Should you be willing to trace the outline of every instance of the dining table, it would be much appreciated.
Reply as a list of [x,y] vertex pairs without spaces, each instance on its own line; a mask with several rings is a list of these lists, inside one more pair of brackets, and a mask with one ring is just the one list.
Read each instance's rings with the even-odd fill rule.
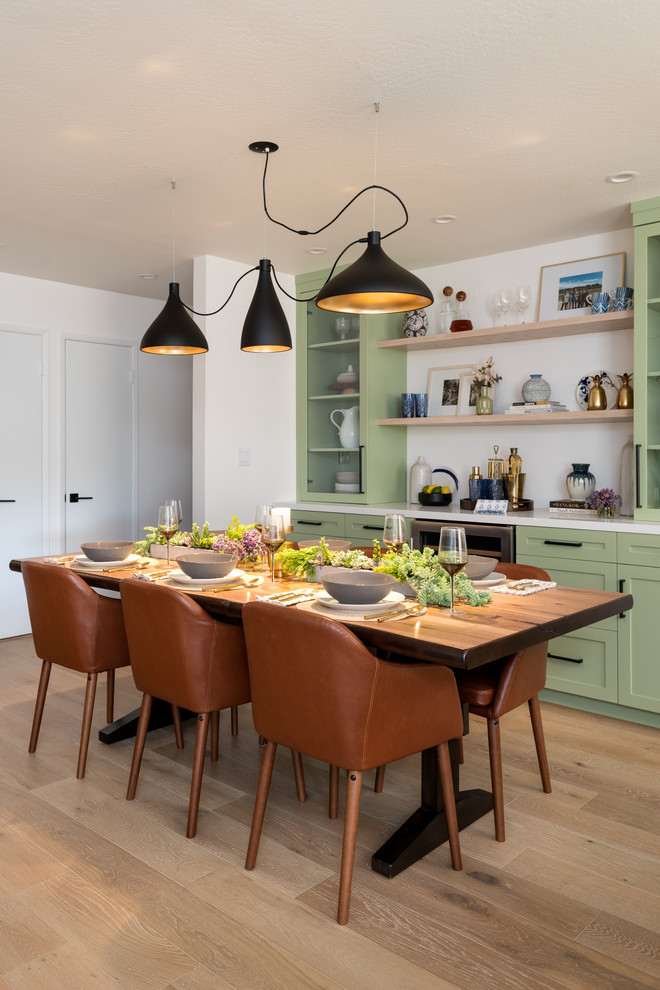
[[[634,606],[631,594],[558,586],[523,595],[492,593],[489,603],[475,607],[461,601],[462,614],[451,615],[447,609],[429,606],[423,613],[381,621],[367,617],[345,617],[345,613],[321,607],[315,597],[321,585],[282,578],[272,581],[266,569],[245,572],[239,583],[210,586],[177,583],[163,571],[175,576],[181,575],[175,560],[168,569],[162,560],[145,561],[138,572],[136,565],[103,567],[80,566],[71,558],[33,558],[72,568],[95,589],[118,592],[123,580],[148,579],[154,574],[157,580],[192,598],[217,619],[240,624],[243,604],[270,595],[292,593],[291,607],[313,608],[346,625],[363,643],[398,663],[408,659],[441,664],[458,669],[471,669],[582,628],[609,617],[622,614]],[[422,752],[421,805],[372,856],[372,869],[392,878],[448,839],[448,834],[434,748]],[[492,793],[481,788],[460,790],[459,740],[449,743],[459,826],[461,830],[492,810]],[[12,570],[20,572],[22,561],[14,558],[9,565]],[[247,587],[246,579],[259,582]],[[305,594],[306,601],[295,604]]]

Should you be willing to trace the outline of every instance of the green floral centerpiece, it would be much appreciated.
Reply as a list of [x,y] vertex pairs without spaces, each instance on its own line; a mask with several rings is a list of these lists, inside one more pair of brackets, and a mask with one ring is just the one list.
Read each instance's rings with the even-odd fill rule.
[[[170,546],[187,547],[198,549],[212,549],[216,534],[210,531],[208,521],[200,528],[195,522],[191,532],[178,531],[171,537]],[[147,534],[144,539],[135,543],[134,552],[143,555],[149,556],[152,544],[159,545],[166,545],[166,539],[158,531],[158,527],[146,526],[143,531]]]
[[[284,574],[297,580],[314,579],[317,566],[337,566],[358,569],[370,569],[395,576],[400,583],[408,582],[422,604],[450,607],[450,580],[434,550],[428,547],[421,551],[413,550],[405,543],[400,553],[390,550],[383,553],[378,541],[374,541],[374,552],[373,559],[360,550],[329,551],[323,538],[318,546],[297,549],[285,547],[278,551],[276,559],[280,562]],[[484,605],[492,600],[488,592],[476,590],[463,571],[455,576],[455,598],[461,598],[474,607]]]
[[234,516],[224,533],[219,534],[212,544],[213,550],[238,556],[241,564],[257,564],[266,554],[266,549],[261,539],[261,535],[254,525],[241,525],[238,518]]

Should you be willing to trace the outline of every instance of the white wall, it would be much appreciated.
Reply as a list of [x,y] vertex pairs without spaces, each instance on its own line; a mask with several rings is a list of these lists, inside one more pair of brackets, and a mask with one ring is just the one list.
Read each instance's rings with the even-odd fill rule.
[[[472,465],[480,465],[483,474],[495,443],[500,445],[499,456],[506,456],[511,446],[517,446],[527,475],[525,496],[534,499],[537,508],[546,507],[549,499],[566,497],[565,478],[573,462],[590,462],[598,487],[617,487],[621,448],[632,433],[632,423],[588,426],[586,413],[584,426],[517,426],[515,416],[507,426],[489,427],[487,417],[476,417],[474,427],[408,428],[408,469],[421,453],[433,467],[451,467],[459,476],[461,497],[467,497],[467,479]],[[408,355],[408,389],[412,392],[426,392],[428,371],[430,367],[482,364],[492,353],[497,371],[504,377],[495,390],[495,413],[502,412],[513,401],[521,399],[521,387],[531,373],[540,373],[552,385],[552,398],[565,402],[570,409],[578,409],[574,389],[582,375],[606,369],[616,383],[615,375],[633,369],[632,330],[613,333],[565,337],[550,341],[532,341],[421,352]],[[488,309],[488,299],[499,287],[512,289],[521,284],[531,284],[534,298],[527,315],[528,322],[536,319],[541,266],[626,251],[627,285],[633,285],[633,231],[629,229],[429,268],[415,272],[430,286],[437,301],[429,310],[429,333],[436,333],[443,286],[466,291],[470,316],[475,328],[495,326],[494,316]],[[517,313],[508,313],[508,323],[520,322]],[[466,344],[470,334],[463,334]]]
[[[243,523],[253,521],[256,504],[290,501],[295,498],[295,304],[277,291],[292,333],[294,351],[270,354],[244,353],[239,348],[244,319],[256,287],[257,272],[246,276],[225,309],[217,316],[199,319],[209,342],[209,353],[194,358],[193,419],[193,516],[198,523],[209,522],[212,527],[223,528],[235,514]],[[195,309],[206,312],[213,310],[224,302],[237,278],[246,271],[246,265],[209,256],[194,260]],[[250,451],[251,466],[238,466],[239,447]],[[277,274],[288,293],[295,294],[294,278]]]
[[[50,411],[48,497],[50,504],[50,521],[47,539],[49,552],[60,552],[63,522],[62,440],[59,428],[62,399],[60,361],[65,337],[69,334],[92,339],[99,338],[139,342],[145,330],[161,309],[166,297],[166,286],[162,302],[149,299],[26,277],[0,273],[0,324],[46,331],[48,340]],[[167,358],[138,354],[138,531],[135,536],[141,535],[143,525],[157,522],[157,508],[164,497],[181,497],[189,513],[192,499],[191,468],[192,413],[191,409],[192,363],[191,358]]]

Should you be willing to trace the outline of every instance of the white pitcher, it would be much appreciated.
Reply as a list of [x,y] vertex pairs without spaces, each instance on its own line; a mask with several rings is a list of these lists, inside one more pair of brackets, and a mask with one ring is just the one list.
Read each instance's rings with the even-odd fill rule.
[[[339,440],[342,447],[347,448],[355,448],[359,446],[359,406],[354,406],[347,409],[336,409],[331,412],[330,417],[332,423],[337,429],[339,433]],[[341,414],[343,418],[341,423],[336,422],[334,418],[336,414]]]

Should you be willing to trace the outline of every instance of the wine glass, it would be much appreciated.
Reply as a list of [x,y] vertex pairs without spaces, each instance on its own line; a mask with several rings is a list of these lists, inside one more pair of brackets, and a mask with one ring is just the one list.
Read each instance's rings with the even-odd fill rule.
[[271,581],[274,581],[274,571],[275,553],[281,547],[285,540],[285,532],[284,519],[282,514],[274,510],[269,505],[263,519],[261,537],[262,541],[267,548],[270,561],[271,573]]
[[500,289],[497,293],[496,298],[496,304],[502,316],[503,321],[502,325],[507,326],[507,313],[510,307],[510,296],[508,290],[504,289]]
[[182,505],[180,499],[167,499],[164,504],[167,506],[170,506],[174,509],[178,524],[180,525],[182,521]]
[[179,521],[177,517],[177,510],[170,504],[159,506],[158,521],[158,530],[161,535],[165,536],[167,545],[167,563],[170,564],[170,538],[177,532],[179,525]]
[[468,558],[465,529],[461,527],[442,527],[440,531],[438,557],[441,564],[450,576],[450,615],[459,615],[464,613],[454,608],[454,575],[460,571],[468,562]]
[[272,505],[262,504],[257,504],[255,511],[255,517],[254,528],[261,533],[263,529],[263,522],[266,515],[272,511]]
[[399,513],[388,513],[385,517],[384,524],[383,541],[386,546],[394,548],[398,553],[407,539],[406,519],[404,515]]
[[531,301],[531,289],[529,285],[525,285],[517,287],[515,297],[515,305],[520,314],[521,320],[521,324],[525,324],[525,313]]

